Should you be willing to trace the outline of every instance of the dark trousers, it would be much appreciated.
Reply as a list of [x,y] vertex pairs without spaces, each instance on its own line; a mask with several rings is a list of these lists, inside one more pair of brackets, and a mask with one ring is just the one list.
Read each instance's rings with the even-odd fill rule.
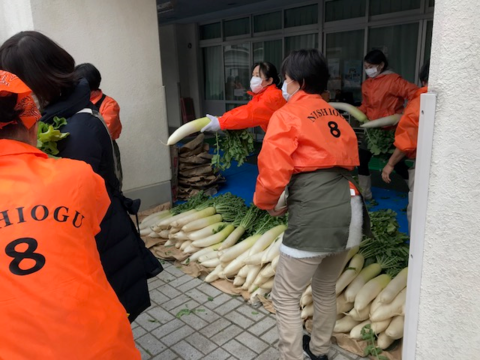
[[[370,176],[370,173],[368,165],[373,155],[370,151],[365,149],[359,148],[359,152],[360,164],[358,168],[358,175]],[[404,159],[403,159],[395,165],[394,169],[396,173],[406,180],[409,178],[408,173],[408,167],[406,164]]]

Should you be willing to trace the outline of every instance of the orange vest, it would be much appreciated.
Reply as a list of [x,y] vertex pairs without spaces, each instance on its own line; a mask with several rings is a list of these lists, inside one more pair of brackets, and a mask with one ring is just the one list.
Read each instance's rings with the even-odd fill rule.
[[404,113],[397,126],[395,134],[395,141],[394,143],[395,147],[405,153],[408,158],[414,159],[416,158],[417,142],[419,122],[420,106],[420,95],[428,91],[428,87],[422,87],[417,92],[415,98],[408,103]]
[[218,119],[222,130],[237,130],[261,126],[265,132],[267,129],[268,123],[273,113],[282,107],[286,102],[282,95],[282,91],[278,89],[275,85],[270,85],[262,92],[258,94],[248,93],[253,96],[251,101],[245,105],[238,107],[227,112]]
[[341,167],[350,170],[359,165],[357,138],[353,129],[344,118],[319,95],[308,94],[303,91],[299,91],[290,99],[288,103],[272,116],[258,159],[259,175],[257,179],[256,190],[254,197],[255,204],[261,209],[273,209],[285,187],[289,182],[292,174],[306,172],[335,167]]
[[368,78],[362,85],[362,105],[358,108],[367,116],[369,120],[374,120],[395,114],[399,114],[403,113],[405,100],[409,100],[413,99],[418,88],[416,85],[405,80],[400,75],[390,72],[379,75],[373,78]]
[[100,230],[100,223],[110,203],[103,180],[85,162],[62,159],[48,159],[46,155],[30,145],[12,140],[0,140],[0,248],[0,360],[30,360],[34,359],[51,360],[63,359],[76,360],[125,360],[140,359],[140,355],[135,346],[131,329],[125,311],[107,280],[101,264],[94,237]]
[[[113,140],[117,140],[120,136],[122,130],[122,126],[119,115],[120,109],[119,105],[112,97],[106,96],[99,109],[100,114],[101,114],[105,121],[109,130],[111,136]],[[101,90],[96,90],[91,92],[90,100],[94,105],[102,98],[103,94]]]

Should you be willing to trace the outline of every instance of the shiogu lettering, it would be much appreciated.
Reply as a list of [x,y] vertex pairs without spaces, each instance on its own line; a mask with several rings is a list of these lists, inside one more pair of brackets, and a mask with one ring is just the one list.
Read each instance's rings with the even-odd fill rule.
[[0,229],[18,224],[32,222],[41,222],[49,220],[52,220],[59,223],[69,223],[75,228],[80,228],[83,224],[84,216],[79,211],[71,209],[65,206],[50,207],[40,204],[30,207],[32,208],[19,207],[12,209],[0,211]]

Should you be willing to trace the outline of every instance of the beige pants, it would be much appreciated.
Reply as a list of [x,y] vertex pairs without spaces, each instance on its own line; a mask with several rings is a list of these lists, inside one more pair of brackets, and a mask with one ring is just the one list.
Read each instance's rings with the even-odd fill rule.
[[329,353],[330,341],[336,319],[336,304],[335,285],[343,267],[347,253],[343,252],[328,257],[300,258],[294,258],[281,253],[276,272],[272,294],[272,299],[276,312],[277,324],[279,335],[280,360],[303,360],[302,340],[303,336],[303,323],[299,306],[300,297],[312,278],[312,293],[314,305],[313,327],[311,336],[310,349],[317,356]]
[[408,198],[407,213],[408,224],[409,230],[410,235],[411,227],[412,212],[413,202],[414,183],[415,177],[415,165],[414,163],[413,167],[408,170],[409,174],[408,184],[409,188]]

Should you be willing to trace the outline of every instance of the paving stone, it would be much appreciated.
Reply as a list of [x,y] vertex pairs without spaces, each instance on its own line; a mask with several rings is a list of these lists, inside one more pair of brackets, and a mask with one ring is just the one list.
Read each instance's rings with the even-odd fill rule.
[[228,352],[221,348],[217,348],[217,349],[203,358],[205,360],[224,360],[230,357],[230,355]]
[[204,283],[197,287],[197,289],[212,297],[216,297],[224,293],[215,288],[211,285],[207,283]]
[[182,292],[183,292],[182,290],[178,289],[179,287],[180,286],[190,281],[193,278],[189,275],[186,275],[186,274],[182,276],[177,278],[176,280],[170,282],[169,285],[173,287]]
[[146,313],[142,313],[136,318],[136,322],[146,330],[149,332],[157,328],[162,324],[150,315],[151,314]]
[[178,358],[178,355],[171,350],[169,349],[167,349],[150,360],[173,360]]
[[163,273],[167,272],[172,275],[176,277],[174,278],[178,278],[181,277],[185,275],[186,274],[174,265],[164,269],[167,270],[158,275],[160,275]]
[[161,339],[165,337],[184,326],[185,324],[181,321],[179,319],[175,319],[155,330],[151,332],[156,338]]
[[273,319],[269,317],[265,317],[256,323],[252,326],[248,328],[248,331],[255,335],[259,336],[263,334],[273,327],[276,327],[276,321]]
[[[220,306],[231,300],[231,296],[227,294],[220,294],[222,295],[216,297],[211,301],[206,302],[205,305],[208,308],[214,310]],[[200,286],[196,288],[199,290],[200,290]],[[207,300],[209,299],[207,293]],[[209,298],[212,299],[212,297]]]
[[152,355],[156,355],[165,350],[166,346],[151,334],[147,334],[137,339],[137,343],[150,354]]
[[197,312],[196,315],[198,316],[209,323],[212,323],[216,321],[220,318],[220,316],[211,310],[207,309],[205,309],[205,312]]
[[190,290],[202,284],[202,281],[196,278],[192,278],[190,275],[189,277],[191,280],[177,287],[177,290],[185,293],[189,290]]
[[[200,304],[193,300],[189,299],[188,301],[177,307],[171,310],[170,309],[170,313],[176,317],[181,315],[179,313],[183,310],[196,310],[200,305]],[[200,310],[199,312],[201,312],[206,309],[202,308],[197,309]],[[189,316],[188,314],[181,316]]]
[[266,316],[257,310],[247,305],[244,304],[236,310],[244,316],[246,316],[256,322],[261,320],[261,319]]
[[[200,291],[196,288],[192,288],[185,292],[185,294],[199,303],[202,304],[208,301],[209,301],[209,296]],[[190,282],[186,284],[184,285],[190,284]]]
[[147,351],[142,348],[138,346],[137,347],[137,348],[139,351],[141,355],[141,359],[144,360],[148,360],[152,358],[151,354],[147,352]]
[[231,299],[231,300],[216,308],[214,310],[217,314],[221,315],[225,315],[230,312],[239,307],[242,303],[237,299]]
[[208,322],[207,322],[199,317],[195,314],[190,314],[187,316],[182,316],[180,319],[185,323],[194,328],[194,329],[198,331],[208,325]]
[[167,283],[171,282],[177,279],[177,276],[174,275],[169,272],[167,268],[166,271],[161,272],[157,277],[164,282]]
[[[256,360],[269,360],[278,359],[279,357],[279,351],[276,349],[271,347],[264,352],[256,357]],[[328,358],[331,360],[334,360],[330,358]]]
[[189,297],[184,294],[182,294],[172,299],[167,302],[162,304],[162,307],[167,310],[170,311],[191,300]]
[[154,280],[154,281],[148,283],[148,287],[150,291],[157,288],[158,287],[165,284],[164,283],[162,280],[161,280],[155,277]]
[[268,344],[273,345],[278,339],[278,331],[276,326],[275,326],[272,328],[263,335],[260,338]]
[[132,330],[134,338],[135,339],[137,339],[144,335],[147,331],[140,326],[139,326]]
[[220,346],[224,344],[230,340],[234,338],[241,333],[242,333],[242,329],[239,327],[235,325],[230,325],[230,326],[222,330],[212,337],[210,339],[218,345]]
[[353,360],[357,358],[357,356],[353,354],[349,354],[353,356],[346,356],[346,355],[339,352],[338,352],[334,358],[332,359],[335,360]]
[[185,359],[194,360],[203,358],[204,354],[203,354],[185,341],[181,341],[172,347],[173,350],[180,355],[182,359]]
[[260,340],[255,336],[247,332],[243,332],[243,333],[235,337],[235,340],[246,346],[257,353],[257,354],[261,353],[266,350],[269,346],[269,345],[264,342]]
[[[226,328],[231,325],[231,322],[223,318],[217,318],[219,319],[209,325],[203,329],[202,329],[201,333],[209,338],[218,333]],[[197,314],[200,316],[201,314],[202,313]]]
[[253,321],[249,319],[235,311],[232,312],[227,314],[226,313],[225,318],[226,318],[237,325],[243,328],[244,329],[250,328],[254,323]]
[[181,293],[177,290],[168,284],[166,284],[161,286],[156,289],[158,291],[169,298],[175,298],[181,295]]
[[159,305],[160,305],[170,300],[171,299],[159,291],[155,289],[150,291],[150,299],[155,303]]
[[170,334],[166,336],[161,339],[163,343],[170,347],[174,344],[178,343],[191,334],[195,331],[190,327],[186,325],[184,325],[184,326]]
[[174,316],[161,307],[157,306],[147,311],[151,316],[157,320],[162,324],[164,324],[174,319]]
[[226,350],[231,354],[235,354],[235,357],[241,360],[247,360],[254,359],[257,355],[257,354],[235,340],[231,340],[222,347]]
[[210,353],[217,348],[217,345],[215,344],[199,333],[198,332],[191,335],[189,335],[186,339],[186,340],[190,345],[194,346],[197,350],[201,351],[205,355]]

